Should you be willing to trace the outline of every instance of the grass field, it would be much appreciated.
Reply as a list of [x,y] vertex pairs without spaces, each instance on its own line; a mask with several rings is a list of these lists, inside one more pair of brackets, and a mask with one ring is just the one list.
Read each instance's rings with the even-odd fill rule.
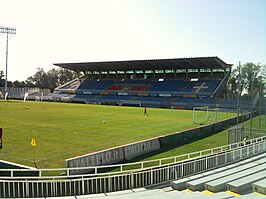
[[[0,150],[0,159],[11,161],[31,166],[34,166],[33,161],[33,150],[35,150],[37,164],[39,168],[53,168],[66,166],[64,159],[132,142],[167,134],[186,129],[197,127],[200,124],[192,124],[192,111],[184,110],[157,109],[151,108],[148,109],[149,118],[143,115],[143,108],[131,107],[106,106],[64,103],[35,102],[29,101],[24,104],[22,101],[10,101],[8,102],[0,101],[0,127],[2,127],[4,132],[3,137],[3,149]],[[235,115],[227,113],[219,113],[219,120],[225,119]],[[31,140],[33,136],[37,142],[37,147],[31,147]],[[192,151],[198,149],[194,147]],[[182,153],[186,153],[185,149]]]

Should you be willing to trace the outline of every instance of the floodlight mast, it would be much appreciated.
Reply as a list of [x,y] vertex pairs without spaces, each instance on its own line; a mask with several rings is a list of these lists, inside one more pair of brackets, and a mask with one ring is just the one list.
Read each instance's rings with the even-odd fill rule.
[[12,27],[7,27],[1,26],[0,29],[0,33],[6,40],[6,66],[5,81],[5,92],[7,92],[7,73],[8,71],[7,72],[8,62],[8,48],[9,38],[10,40],[12,36],[16,34],[16,28]]

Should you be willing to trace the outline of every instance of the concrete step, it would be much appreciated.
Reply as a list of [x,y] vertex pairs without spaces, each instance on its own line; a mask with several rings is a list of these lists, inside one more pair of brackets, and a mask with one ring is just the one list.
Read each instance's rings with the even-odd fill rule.
[[216,192],[225,191],[226,189],[226,184],[232,181],[243,178],[243,177],[254,174],[255,173],[265,170],[266,166],[266,164],[261,164],[253,167],[231,175],[223,177],[220,178],[206,183],[205,186],[206,189],[212,192]]
[[228,183],[227,185],[227,189],[234,192],[239,193],[241,193],[240,194],[249,189],[252,187],[252,184],[263,179],[265,179],[266,173],[266,169],[264,169],[264,171],[259,172],[242,178]]
[[[242,171],[253,167],[257,165],[256,163],[251,162],[249,163],[240,165],[236,167],[229,169],[225,171],[216,173],[213,175],[211,175],[198,179],[188,182],[187,183],[187,188],[193,191],[200,191],[205,189],[205,183],[221,178],[227,176],[237,173]],[[225,168],[227,168],[226,166]]]
[[242,195],[235,198],[238,199],[265,199],[266,197],[266,196],[261,195],[254,193],[249,193],[251,194]]
[[184,178],[179,179],[174,181],[170,183],[171,187],[176,190],[183,190],[187,188],[186,185],[186,183],[191,181],[205,177],[213,174],[225,171],[229,169],[234,168],[240,165],[236,164],[230,164],[232,165],[227,165],[229,166],[219,168],[209,171],[194,175]]
[[265,194],[266,196],[266,175],[264,179],[259,181],[252,184],[253,190],[255,192],[259,192],[257,193]]

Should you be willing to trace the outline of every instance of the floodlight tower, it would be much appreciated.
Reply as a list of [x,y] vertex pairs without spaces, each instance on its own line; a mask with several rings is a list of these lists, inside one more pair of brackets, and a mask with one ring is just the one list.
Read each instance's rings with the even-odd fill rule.
[[5,92],[7,92],[7,75],[8,59],[8,47],[9,39],[11,39],[13,35],[14,36],[16,33],[16,28],[12,27],[7,27],[1,26],[0,29],[0,33],[6,40],[6,66],[5,81]]

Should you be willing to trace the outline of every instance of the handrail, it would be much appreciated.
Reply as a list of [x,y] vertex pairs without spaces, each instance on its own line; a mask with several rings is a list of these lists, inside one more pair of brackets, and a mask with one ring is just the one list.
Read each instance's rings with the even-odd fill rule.
[[[62,168],[40,169],[0,169],[0,172],[10,172],[10,176],[0,176],[0,179],[24,179],[22,180],[29,179],[35,179],[33,180],[40,179],[65,179],[82,177],[93,177],[110,176],[120,174],[139,172],[147,170],[150,170],[171,165],[182,162],[208,156],[210,155],[214,155],[218,153],[227,151],[234,150],[243,146],[243,144],[247,145],[265,143],[266,145],[266,135],[261,137],[250,140],[245,141],[245,143],[241,142],[222,146],[213,148],[181,155],[152,160],[148,160],[139,162],[120,164],[99,166],[89,167]],[[39,172],[39,176],[14,176],[14,172],[21,172],[26,171]],[[80,174],[70,175],[70,170],[90,170],[92,173],[84,174]],[[56,172],[54,171],[64,173],[64,175],[43,175],[43,173],[48,172]],[[118,170],[107,172],[100,172],[101,169],[105,170],[112,169],[116,169]],[[157,164],[150,166],[149,164],[158,162]],[[136,166],[131,168],[126,168],[134,166]],[[148,165],[145,167],[146,163]],[[139,166],[137,169],[135,167]]]
[[[210,92],[200,92],[196,93],[188,92],[181,92],[177,91],[179,92],[173,91],[148,91],[144,90],[146,91],[127,91],[124,93],[128,93],[145,94],[171,94],[175,95],[188,94],[197,94],[212,95],[212,93]],[[79,89],[79,91],[86,92],[97,92],[102,93],[100,92],[117,93],[122,93],[122,91],[116,91],[104,90],[88,89]],[[69,90],[67,89],[59,89],[61,90],[57,90],[60,91]],[[93,95],[95,94],[90,94]]]

